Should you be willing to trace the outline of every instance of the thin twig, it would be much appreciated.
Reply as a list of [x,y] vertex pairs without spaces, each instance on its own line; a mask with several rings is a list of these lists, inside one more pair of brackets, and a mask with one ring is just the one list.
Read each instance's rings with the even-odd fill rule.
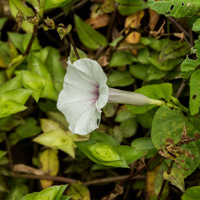
[[147,164],[138,171],[134,173],[129,175],[128,177],[123,180],[122,181],[120,184],[120,185],[124,185],[127,181],[131,180],[132,178],[137,176],[138,175],[142,173],[147,169],[148,169],[148,168],[150,165],[158,156],[159,155],[158,152],[153,156],[155,157],[153,157],[149,160]]
[[179,98],[184,89],[186,85],[185,81],[184,83],[183,81],[177,91],[175,96],[177,97],[175,98]]
[[42,180],[40,179],[49,180],[56,181],[66,183],[71,183],[69,184],[77,182],[78,180],[73,179],[69,178],[67,178],[59,176],[55,176],[41,175],[24,174],[20,174],[12,172],[11,171],[9,175],[13,177],[24,178],[29,179],[33,179]]
[[[40,180],[44,179],[45,180],[50,180],[65,183],[69,183],[69,184],[77,182],[78,180],[70,178],[63,177],[59,176],[39,175],[15,173],[16,172],[10,172],[9,176],[21,178],[33,179]],[[124,179],[130,175],[125,175],[123,176],[111,177],[107,178],[97,179],[83,183],[84,184],[88,186],[91,185],[106,183],[120,181]],[[141,179],[141,180],[145,179],[145,176],[138,175],[138,176],[131,178],[134,179]]]
[[6,147],[8,154],[9,162],[10,170],[14,169],[13,168],[13,159],[10,145],[6,134],[5,135],[5,139]]
[[34,25],[33,32],[30,40],[27,47],[25,52],[24,55],[28,55],[31,49],[33,43],[37,34],[38,27],[36,26],[38,25]]
[[71,43],[74,51],[77,58],[78,59],[80,59],[80,57],[76,48],[75,45],[71,32],[69,32],[68,35]]
[[185,144],[188,144],[189,143],[200,139],[200,135],[199,134],[194,137],[196,138],[192,138],[182,141],[181,141],[174,145],[176,147],[181,146]]
[[[162,185],[160,191],[158,195],[157,200],[160,200],[161,199],[164,188],[167,181],[164,179],[162,183]],[[169,175],[172,169],[173,163],[174,165],[174,160],[173,160],[170,165],[169,169],[168,170],[167,172]]]
[[84,6],[88,1],[89,0],[81,0],[80,2],[75,5],[71,7],[70,13],[72,13]]
[[168,17],[169,20],[173,23],[174,23],[177,28],[179,28],[179,30],[183,32],[187,37],[189,37],[189,33],[179,24],[176,20],[171,17]]
[[115,20],[117,8],[118,3],[115,3],[115,8],[112,14],[111,15],[110,19],[110,23],[109,23],[106,36],[108,40],[109,41],[110,41],[111,35],[113,28]]
[[[106,183],[110,182],[114,182],[121,181],[127,178],[128,177],[130,176],[128,175],[123,175],[125,176],[110,177],[109,178],[97,179],[90,181],[85,182],[84,184],[87,185],[92,185]],[[145,176],[139,175],[131,178],[134,179],[141,179],[141,180],[145,179]]]

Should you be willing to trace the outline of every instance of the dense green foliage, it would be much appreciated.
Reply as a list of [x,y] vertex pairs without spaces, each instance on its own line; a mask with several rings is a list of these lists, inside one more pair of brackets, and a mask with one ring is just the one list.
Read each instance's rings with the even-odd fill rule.
[[[200,166],[200,68],[200,0],[164,0],[160,1],[152,0],[96,0],[92,1],[70,0],[9,0],[9,5],[1,3],[2,9],[9,6],[10,14],[3,13],[0,19],[0,170],[0,200],[38,200],[121,199],[169,199],[196,200],[200,198],[200,188],[199,184]],[[77,58],[77,53],[73,46],[76,46],[80,58],[90,58],[98,61],[103,68],[108,78],[107,85],[111,87],[118,88],[143,94],[150,98],[164,101],[162,106],[151,105],[141,106],[114,104],[108,103],[103,109],[101,122],[99,128],[88,135],[82,136],[73,134],[69,131],[66,119],[58,110],[56,106],[58,96],[63,87],[63,82],[67,66],[66,61],[69,56],[73,63]]]

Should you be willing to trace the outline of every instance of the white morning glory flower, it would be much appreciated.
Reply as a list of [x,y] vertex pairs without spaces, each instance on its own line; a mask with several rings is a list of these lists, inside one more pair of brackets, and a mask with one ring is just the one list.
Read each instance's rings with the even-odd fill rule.
[[57,106],[60,111],[64,114],[69,124],[69,128],[71,132],[76,134],[85,135],[89,133],[98,128],[100,122],[102,109],[106,104],[107,102],[111,103],[115,103],[130,104],[140,106],[152,104],[161,105],[164,103],[162,101],[158,100],[151,99],[142,94],[109,88],[106,84],[107,78],[100,65],[95,61],[87,58],[83,58],[76,61],[72,64],[68,60],[68,65],[67,72],[64,78],[63,89],[60,93],[58,99]]
[[85,135],[91,132],[97,128],[100,122],[102,109],[108,101],[108,86],[106,85],[107,79],[105,74],[99,64],[95,61],[87,58],[83,58],[76,61],[72,64],[68,60],[68,65],[67,72],[64,78],[63,89],[59,95],[57,105],[58,109],[64,114],[69,124],[69,128],[72,133],[76,133],[81,135]]

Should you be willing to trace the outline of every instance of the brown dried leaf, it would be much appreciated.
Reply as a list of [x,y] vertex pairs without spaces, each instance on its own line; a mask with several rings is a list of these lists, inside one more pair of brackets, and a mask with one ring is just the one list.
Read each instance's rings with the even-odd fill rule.
[[103,67],[109,66],[107,65],[109,64],[108,57],[105,55],[101,56],[98,60],[98,63]]
[[166,22],[164,20],[163,23],[159,29],[158,31],[150,31],[150,35],[154,36],[152,37],[162,36],[164,33],[164,26]]
[[149,27],[152,32],[155,28],[160,17],[160,15],[155,11],[150,9],[148,10],[149,12],[149,16],[150,18],[149,23]]
[[101,199],[102,200],[115,200],[117,196],[121,195],[122,193],[123,195],[124,189],[122,186],[118,185],[117,184],[114,190],[114,192],[113,190],[111,194],[106,196]]
[[90,18],[85,21],[87,23],[93,27],[94,29],[107,26],[109,22],[110,18],[109,15],[105,14],[101,15],[100,15],[95,18]]
[[[144,11],[142,10],[143,11],[139,11],[127,17],[125,21],[125,26],[126,30],[125,33],[128,33],[131,27],[132,28],[137,28],[140,24],[140,22],[144,15]],[[133,44],[137,44],[139,42],[141,35],[140,33],[136,32],[132,32],[126,37],[126,41]]]
[[37,169],[34,168],[23,164],[17,164],[13,166],[13,171],[16,172],[20,172],[30,174],[41,175],[45,175],[45,172],[43,170]]

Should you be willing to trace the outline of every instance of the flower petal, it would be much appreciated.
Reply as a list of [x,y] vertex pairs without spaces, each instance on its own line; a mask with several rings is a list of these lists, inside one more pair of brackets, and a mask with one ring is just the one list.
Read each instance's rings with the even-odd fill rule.
[[108,99],[108,87],[106,84],[107,78],[100,65],[95,61],[89,59],[80,59],[72,64],[68,60],[68,65],[67,72],[64,78],[63,89],[60,93],[58,99],[57,106],[60,111],[64,114],[69,124],[69,129],[73,132],[71,133],[76,133],[81,135],[85,135],[91,132],[98,127],[100,121],[101,113],[101,108],[107,103]]
[[85,74],[89,76],[94,78],[94,79],[99,85],[106,84],[107,80],[107,78],[104,72],[101,67],[96,61],[86,58],[83,58],[81,59],[80,59],[74,62],[73,65],[79,70]]
[[99,127],[100,120],[101,116],[101,112],[99,112],[95,107],[91,107],[93,108],[87,110],[79,119],[76,123],[77,124],[71,124],[69,128],[73,133],[77,133],[81,135],[85,135],[91,132]]

